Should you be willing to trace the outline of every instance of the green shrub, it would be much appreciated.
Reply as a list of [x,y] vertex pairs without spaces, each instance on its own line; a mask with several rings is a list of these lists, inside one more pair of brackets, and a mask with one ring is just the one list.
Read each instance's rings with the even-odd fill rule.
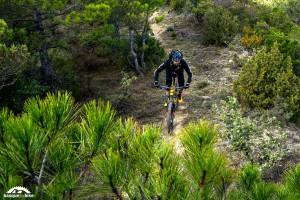
[[239,183],[241,187],[242,188],[247,191],[253,189],[253,186],[258,183],[262,181],[261,174],[261,173],[258,166],[256,165],[250,164],[252,163],[247,163],[245,167],[243,169],[239,174]]
[[[218,136],[218,127],[207,121],[200,120],[198,121],[189,123],[187,127],[183,132],[180,139],[182,143],[183,149],[183,165],[185,170],[184,173],[187,176],[191,183],[190,186],[194,192],[191,195],[190,199],[222,199],[222,197],[218,198],[212,198],[214,194],[214,188],[218,188],[223,187],[223,190],[227,191],[226,190],[225,182],[230,184],[231,180],[232,174],[230,175],[226,161],[226,159],[223,154],[218,153],[214,148],[214,144],[217,142]],[[213,182],[215,184],[209,184]]]
[[267,50],[270,50],[272,46],[276,43],[278,43],[278,47],[281,53],[285,55],[285,56],[289,56],[291,57],[294,70],[294,71],[299,78],[300,76],[300,42],[292,39],[288,36],[281,32],[276,30],[277,29],[271,29],[267,35],[266,34],[265,43],[266,47],[267,45]]
[[230,96],[227,102],[221,100],[221,106],[216,108],[218,119],[222,121],[225,125],[225,129],[222,133],[222,137],[226,138],[230,146],[229,147],[244,154],[247,160],[258,164],[260,168],[264,170],[275,165],[278,160],[282,159],[285,154],[286,156],[287,148],[283,145],[285,144],[288,133],[283,131],[279,124],[278,120],[274,117],[262,116],[255,118],[245,117],[236,98]]
[[280,30],[285,33],[289,33],[292,30],[293,24],[288,15],[281,9],[274,9],[273,12],[270,13],[269,18],[267,22],[269,25],[274,27]]
[[207,11],[204,16],[203,33],[203,41],[205,44],[224,45],[228,44],[233,38],[236,34],[238,25],[236,17],[235,17],[226,9],[222,7],[216,6],[214,8]]
[[206,80],[203,80],[197,83],[197,88],[200,90],[205,88],[211,84]]
[[297,195],[298,199],[300,198],[300,190],[299,192],[300,184],[300,163],[298,163],[294,169],[286,171],[284,174],[284,180],[286,185],[289,189],[291,193],[293,193]]
[[247,4],[240,2],[236,1],[234,4],[229,7],[228,8],[233,15],[238,17],[240,23],[239,24],[239,30],[243,30],[241,29],[246,26],[248,27],[252,27],[259,19],[258,18],[258,6],[254,4]]
[[279,101],[286,106],[284,112],[294,114],[299,112],[300,94],[300,80],[293,72],[292,62],[290,57],[285,58],[283,54],[279,50],[277,44],[272,47],[270,53],[264,49],[262,50],[248,62],[243,67],[237,80],[233,84],[233,89],[241,103],[246,106],[252,108],[257,107],[265,109],[273,108],[276,104]]
[[182,12],[185,6],[187,1],[185,0],[171,0],[170,5],[175,11]]
[[6,87],[1,90],[1,93],[5,95],[0,95],[0,99],[1,101],[0,106],[6,106],[8,107],[15,112],[19,112],[22,111],[24,103],[26,99],[37,95],[44,95],[50,89],[48,86],[40,84],[40,83],[37,79],[32,77],[28,78],[21,77],[14,84]]
[[300,1],[296,0],[288,0],[288,3],[283,5],[283,8],[293,22],[300,24]]
[[155,19],[156,23],[160,23],[161,22],[165,19],[165,15],[160,15],[162,16],[155,17]]
[[285,34],[289,33],[292,29],[293,28],[293,24],[288,15],[285,13],[283,9],[275,8],[271,9],[270,7],[265,6],[261,6],[258,11],[258,21],[265,21],[268,25],[277,29],[285,33]]
[[145,55],[145,61],[148,67],[152,68],[153,67],[157,67],[162,61],[162,59],[165,55],[164,49],[162,47],[160,42],[153,37],[149,36],[148,36],[146,40]]
[[197,18],[198,22],[203,22],[203,18],[205,14],[207,11],[208,10],[215,6],[214,2],[209,0],[203,0],[201,1],[195,1],[194,3],[194,7],[192,11],[196,16],[196,20]]

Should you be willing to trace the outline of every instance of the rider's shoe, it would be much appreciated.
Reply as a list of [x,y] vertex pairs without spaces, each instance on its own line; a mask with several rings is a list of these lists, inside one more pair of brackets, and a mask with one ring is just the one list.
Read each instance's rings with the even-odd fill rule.
[[183,101],[182,95],[180,94],[178,94],[178,103],[182,103]]
[[166,100],[164,104],[164,107],[167,107],[168,106],[169,98],[170,97],[166,97]]

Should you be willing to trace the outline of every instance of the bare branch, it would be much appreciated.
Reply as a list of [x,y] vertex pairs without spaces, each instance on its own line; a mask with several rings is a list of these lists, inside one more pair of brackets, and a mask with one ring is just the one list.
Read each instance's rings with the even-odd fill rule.
[[48,155],[48,151],[47,151],[44,156],[42,163],[42,164],[38,178],[38,186],[40,187],[42,175],[45,167],[46,160]]

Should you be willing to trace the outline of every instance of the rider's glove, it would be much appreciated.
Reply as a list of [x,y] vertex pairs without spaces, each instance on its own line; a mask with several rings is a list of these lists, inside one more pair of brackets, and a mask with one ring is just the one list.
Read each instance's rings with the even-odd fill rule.
[[186,89],[188,89],[190,86],[189,82],[188,84],[187,82],[184,87]]
[[158,88],[159,86],[159,85],[158,81],[155,81],[154,84],[154,86]]

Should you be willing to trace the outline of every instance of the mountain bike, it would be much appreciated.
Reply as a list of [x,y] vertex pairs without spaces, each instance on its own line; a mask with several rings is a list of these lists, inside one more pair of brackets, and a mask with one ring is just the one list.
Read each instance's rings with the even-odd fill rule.
[[185,89],[185,87],[178,87],[178,85],[176,80],[176,76],[175,72],[172,76],[172,85],[170,86],[159,86],[160,89],[169,90],[168,100],[167,107],[167,114],[166,118],[167,124],[168,133],[171,133],[173,129],[174,120],[175,116],[175,110],[177,109],[178,105],[178,97],[179,91]]

